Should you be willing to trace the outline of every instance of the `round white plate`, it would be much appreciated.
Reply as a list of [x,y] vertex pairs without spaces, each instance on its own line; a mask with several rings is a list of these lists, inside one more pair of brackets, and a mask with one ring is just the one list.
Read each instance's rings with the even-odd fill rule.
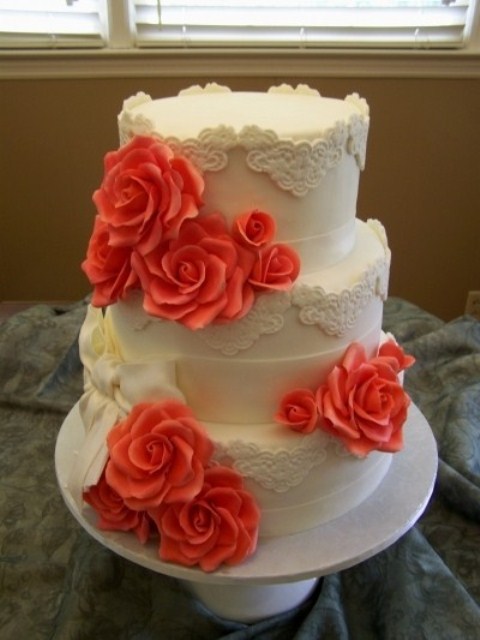
[[83,528],[98,541],[116,553],[151,570],[195,583],[266,585],[303,581],[348,568],[378,553],[393,543],[413,525],[423,512],[431,495],[437,469],[437,448],[432,432],[426,420],[417,407],[412,403],[404,430],[405,445],[402,451],[394,455],[388,474],[377,490],[357,508],[338,518],[309,531],[280,538],[261,538],[255,555],[240,566],[222,568],[212,573],[205,573],[198,569],[185,567],[160,561],[154,541],[142,546],[133,534],[101,531],[95,527],[96,516],[90,508],[79,509],[68,489],[67,482],[75,451],[79,446],[83,437],[83,429],[77,404],[62,424],[56,444],[55,463],[58,482],[67,506]]

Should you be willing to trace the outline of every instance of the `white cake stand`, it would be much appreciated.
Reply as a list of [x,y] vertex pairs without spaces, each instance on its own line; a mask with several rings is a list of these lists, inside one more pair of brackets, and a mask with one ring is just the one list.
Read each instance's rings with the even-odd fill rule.
[[68,489],[67,480],[76,451],[80,447],[83,436],[83,429],[77,404],[63,422],[56,444],[55,463],[58,482],[64,499],[69,509],[80,524],[92,537],[117,554],[146,568],[184,581],[193,593],[212,611],[224,618],[245,622],[252,622],[291,609],[305,600],[312,592],[320,577],[350,567],[371,557],[388,547],[413,526],[423,512],[432,493],[437,469],[437,450],[434,438],[427,421],[415,405],[411,406],[407,422],[404,428],[405,445],[402,451],[394,455],[388,474],[376,491],[358,507],[333,521],[308,531],[280,538],[262,538],[253,557],[239,566],[223,568],[211,573],[164,562],[158,559],[155,542],[141,545],[134,535],[118,532],[103,532],[95,527],[96,516],[90,508],[80,510]]

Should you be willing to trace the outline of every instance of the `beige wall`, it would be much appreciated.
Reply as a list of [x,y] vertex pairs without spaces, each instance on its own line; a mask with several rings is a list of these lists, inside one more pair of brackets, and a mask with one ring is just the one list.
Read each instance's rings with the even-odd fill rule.
[[[405,298],[448,320],[462,314],[468,289],[480,289],[480,79],[467,79],[301,78],[327,95],[342,97],[356,90],[370,102],[372,119],[367,156],[367,166],[361,180],[358,213],[361,218],[378,217],[385,224],[393,254],[390,293]],[[197,82],[197,78],[110,79],[8,80],[0,81],[0,300],[76,300],[88,293],[89,287],[79,268],[85,251],[94,214],[90,196],[101,180],[103,153],[117,145],[116,116],[125,97],[141,89],[158,98]],[[297,78],[211,78],[237,89],[263,89],[280,80],[296,84]]]

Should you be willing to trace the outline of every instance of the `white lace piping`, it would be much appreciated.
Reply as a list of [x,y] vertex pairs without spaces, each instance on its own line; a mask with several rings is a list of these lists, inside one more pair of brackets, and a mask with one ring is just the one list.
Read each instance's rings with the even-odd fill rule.
[[[152,121],[142,114],[133,115],[131,110],[140,105],[151,101],[150,97],[142,92],[125,101],[123,112],[119,116],[120,139],[123,145],[132,135],[154,135],[171,147],[175,153],[187,156],[201,171],[219,171],[226,167],[228,162],[228,151],[237,145],[247,151],[246,163],[254,171],[266,173],[281,188],[299,197],[303,196],[310,190],[318,186],[325,174],[340,163],[345,152],[354,156],[359,167],[364,169],[369,121],[367,103],[356,95],[347,96],[346,101],[355,105],[360,113],[351,115],[348,123],[339,121],[331,128],[325,131],[322,137],[313,141],[296,141],[280,139],[274,131],[262,129],[256,126],[246,126],[237,134],[233,128],[222,125],[218,127],[203,130],[196,138],[181,141],[174,137],[163,138],[156,133]],[[287,91],[282,87],[276,89]]]
[[216,443],[215,460],[220,463],[224,462],[232,466],[245,477],[250,478],[266,489],[279,493],[284,493],[301,484],[314,467],[321,465],[329,455],[345,456],[344,448],[335,446],[331,438],[319,432],[314,433],[299,439],[299,444],[292,450],[281,449],[273,450],[260,447],[254,443],[240,440],[234,440],[227,443]]

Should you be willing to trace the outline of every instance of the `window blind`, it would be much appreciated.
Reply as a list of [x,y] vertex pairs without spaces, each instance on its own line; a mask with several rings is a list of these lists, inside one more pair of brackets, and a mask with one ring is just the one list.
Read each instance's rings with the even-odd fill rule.
[[469,20],[473,14],[475,0],[288,0],[243,0],[239,2],[223,0],[104,0],[0,0],[0,48],[26,49],[30,48],[97,47],[108,46],[114,48],[157,47],[291,47],[299,48],[342,47],[452,48],[464,46],[468,34]]
[[0,48],[23,48],[100,47],[105,45],[105,9],[103,0],[0,0]]
[[140,47],[182,46],[187,47],[323,47],[393,47],[414,48],[461,47],[465,43],[468,12],[473,0],[390,0],[310,0],[272,0],[243,0],[239,2],[216,0],[201,2],[194,0],[132,0],[133,21],[136,31],[136,44]]

